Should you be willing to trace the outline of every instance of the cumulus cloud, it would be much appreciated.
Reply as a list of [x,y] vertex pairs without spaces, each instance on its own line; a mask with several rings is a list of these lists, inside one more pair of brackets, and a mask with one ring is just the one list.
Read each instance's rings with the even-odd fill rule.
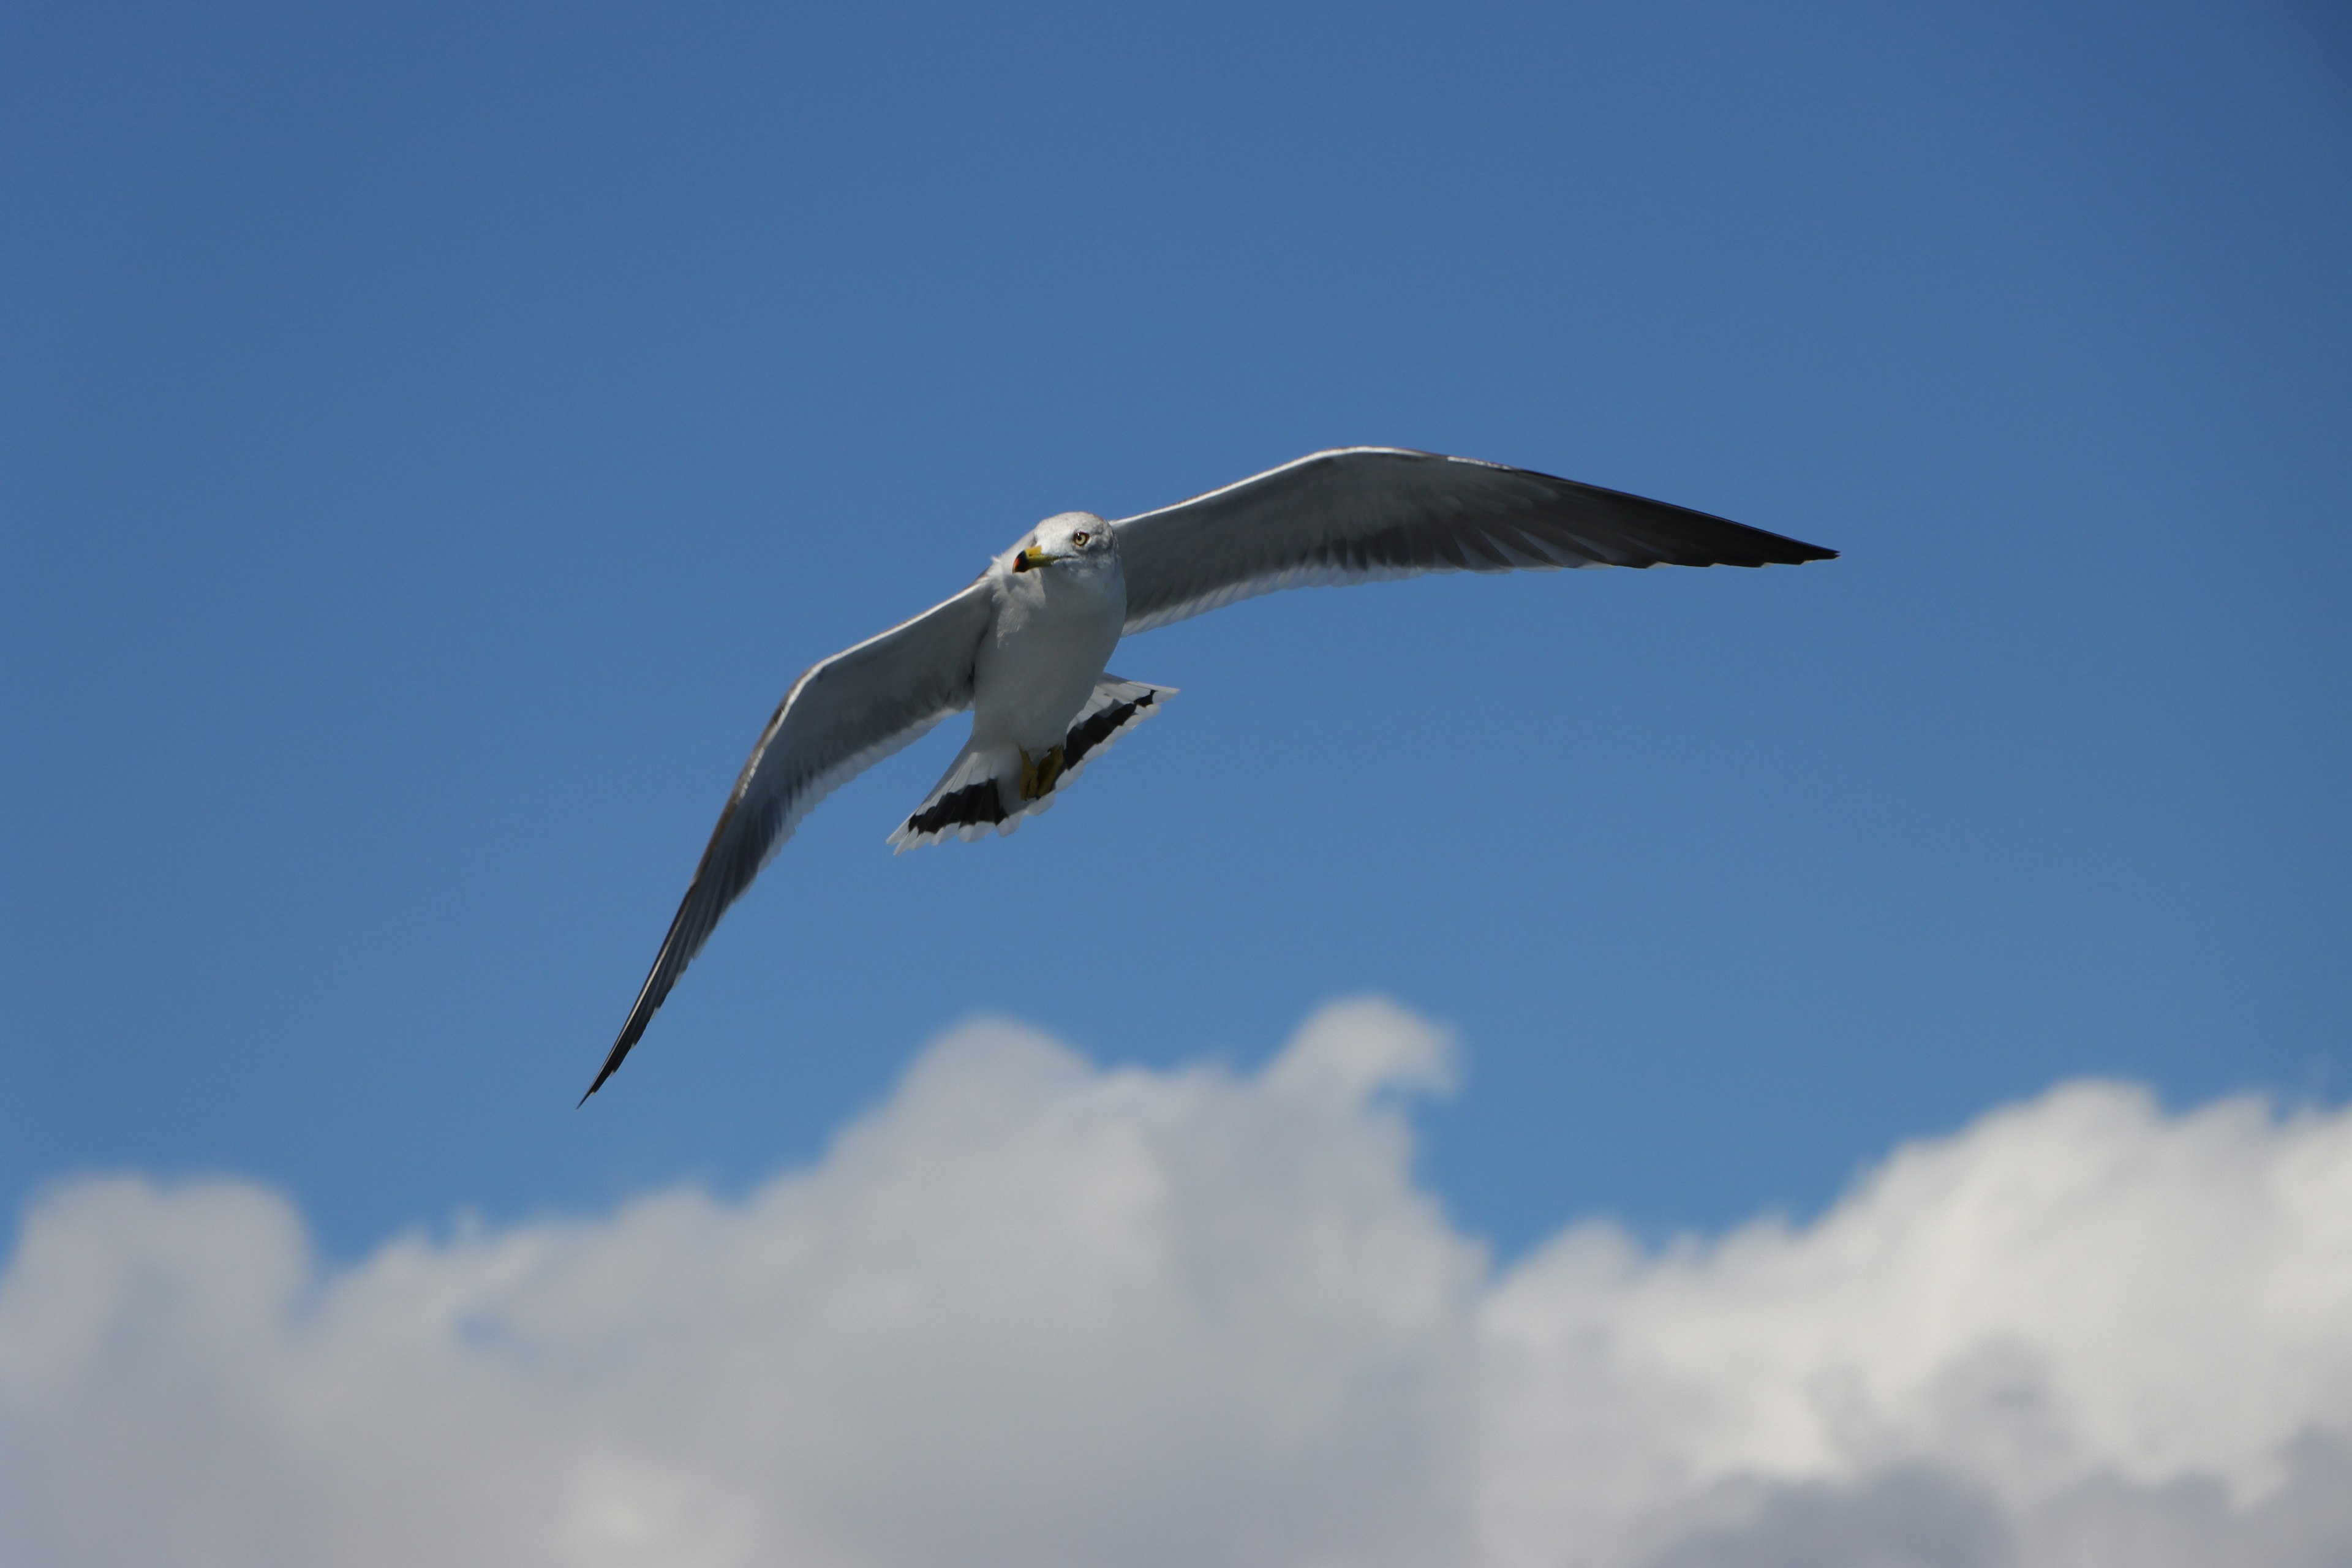
[[1327,1008],[1262,1072],[1104,1070],[1028,1029],[982,1021],[942,1038],[822,1163],[734,1200],[672,1189],[594,1217],[399,1237],[351,1267],[323,1267],[286,1197],[250,1183],[78,1179],[36,1203],[0,1283],[0,1561],[14,1564],[974,1564],[1893,1565],[2317,1564],[2352,1561],[2352,1113],[2278,1113],[2249,1098],[2170,1116],[2132,1087],[2075,1083],[1893,1153],[1823,1216],[1647,1248],[1603,1223],[1578,1224],[1503,1270],[1415,1185],[1399,1093],[1443,1087],[1450,1049],[1441,1031],[1390,1005]]

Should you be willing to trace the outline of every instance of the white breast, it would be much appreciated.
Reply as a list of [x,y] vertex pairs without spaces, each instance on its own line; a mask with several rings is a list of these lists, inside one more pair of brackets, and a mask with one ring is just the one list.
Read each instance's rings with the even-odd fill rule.
[[998,611],[991,633],[982,643],[976,663],[972,742],[976,746],[1010,742],[1038,755],[1060,742],[1100,676],[1121,634],[1126,614],[1125,580],[1115,554],[1088,569],[1051,568],[1000,575]]

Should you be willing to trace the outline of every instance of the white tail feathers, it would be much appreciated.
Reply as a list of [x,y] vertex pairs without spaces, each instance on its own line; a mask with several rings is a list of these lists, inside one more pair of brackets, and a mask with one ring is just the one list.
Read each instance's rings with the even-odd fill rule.
[[1086,764],[1121,735],[1155,713],[1175,689],[1130,681],[1105,673],[1066,732],[1061,772],[1035,799],[1022,799],[1024,761],[1017,748],[1008,744],[977,749],[969,742],[923,802],[887,838],[898,853],[952,837],[972,842],[992,831],[1010,835],[1025,817],[1044,812],[1083,771]]

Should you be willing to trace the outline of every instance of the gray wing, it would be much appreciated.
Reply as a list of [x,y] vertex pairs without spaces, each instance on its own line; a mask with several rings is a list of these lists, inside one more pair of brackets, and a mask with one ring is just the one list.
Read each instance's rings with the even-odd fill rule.
[[1295,586],[1347,584],[1458,570],[1486,572],[1567,567],[1794,563],[1835,557],[1835,552],[1686,509],[1534,472],[1470,459],[1396,448],[1358,447],[1317,453],[1198,498],[1115,522],[1128,586],[1127,634],[1160,626],[1250,596]]
[[741,895],[809,810],[841,784],[917,739],[942,719],[971,706],[975,652],[995,612],[984,578],[927,613],[819,663],[802,675],[779,705],[739,776],[644,985],[583,1103],[615,1071],[728,908]]

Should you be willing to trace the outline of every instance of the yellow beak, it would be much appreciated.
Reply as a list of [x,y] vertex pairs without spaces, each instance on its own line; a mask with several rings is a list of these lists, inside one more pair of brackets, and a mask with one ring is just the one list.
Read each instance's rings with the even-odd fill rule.
[[1012,569],[1016,574],[1050,563],[1063,558],[1032,547],[1024,549],[1017,554]]

